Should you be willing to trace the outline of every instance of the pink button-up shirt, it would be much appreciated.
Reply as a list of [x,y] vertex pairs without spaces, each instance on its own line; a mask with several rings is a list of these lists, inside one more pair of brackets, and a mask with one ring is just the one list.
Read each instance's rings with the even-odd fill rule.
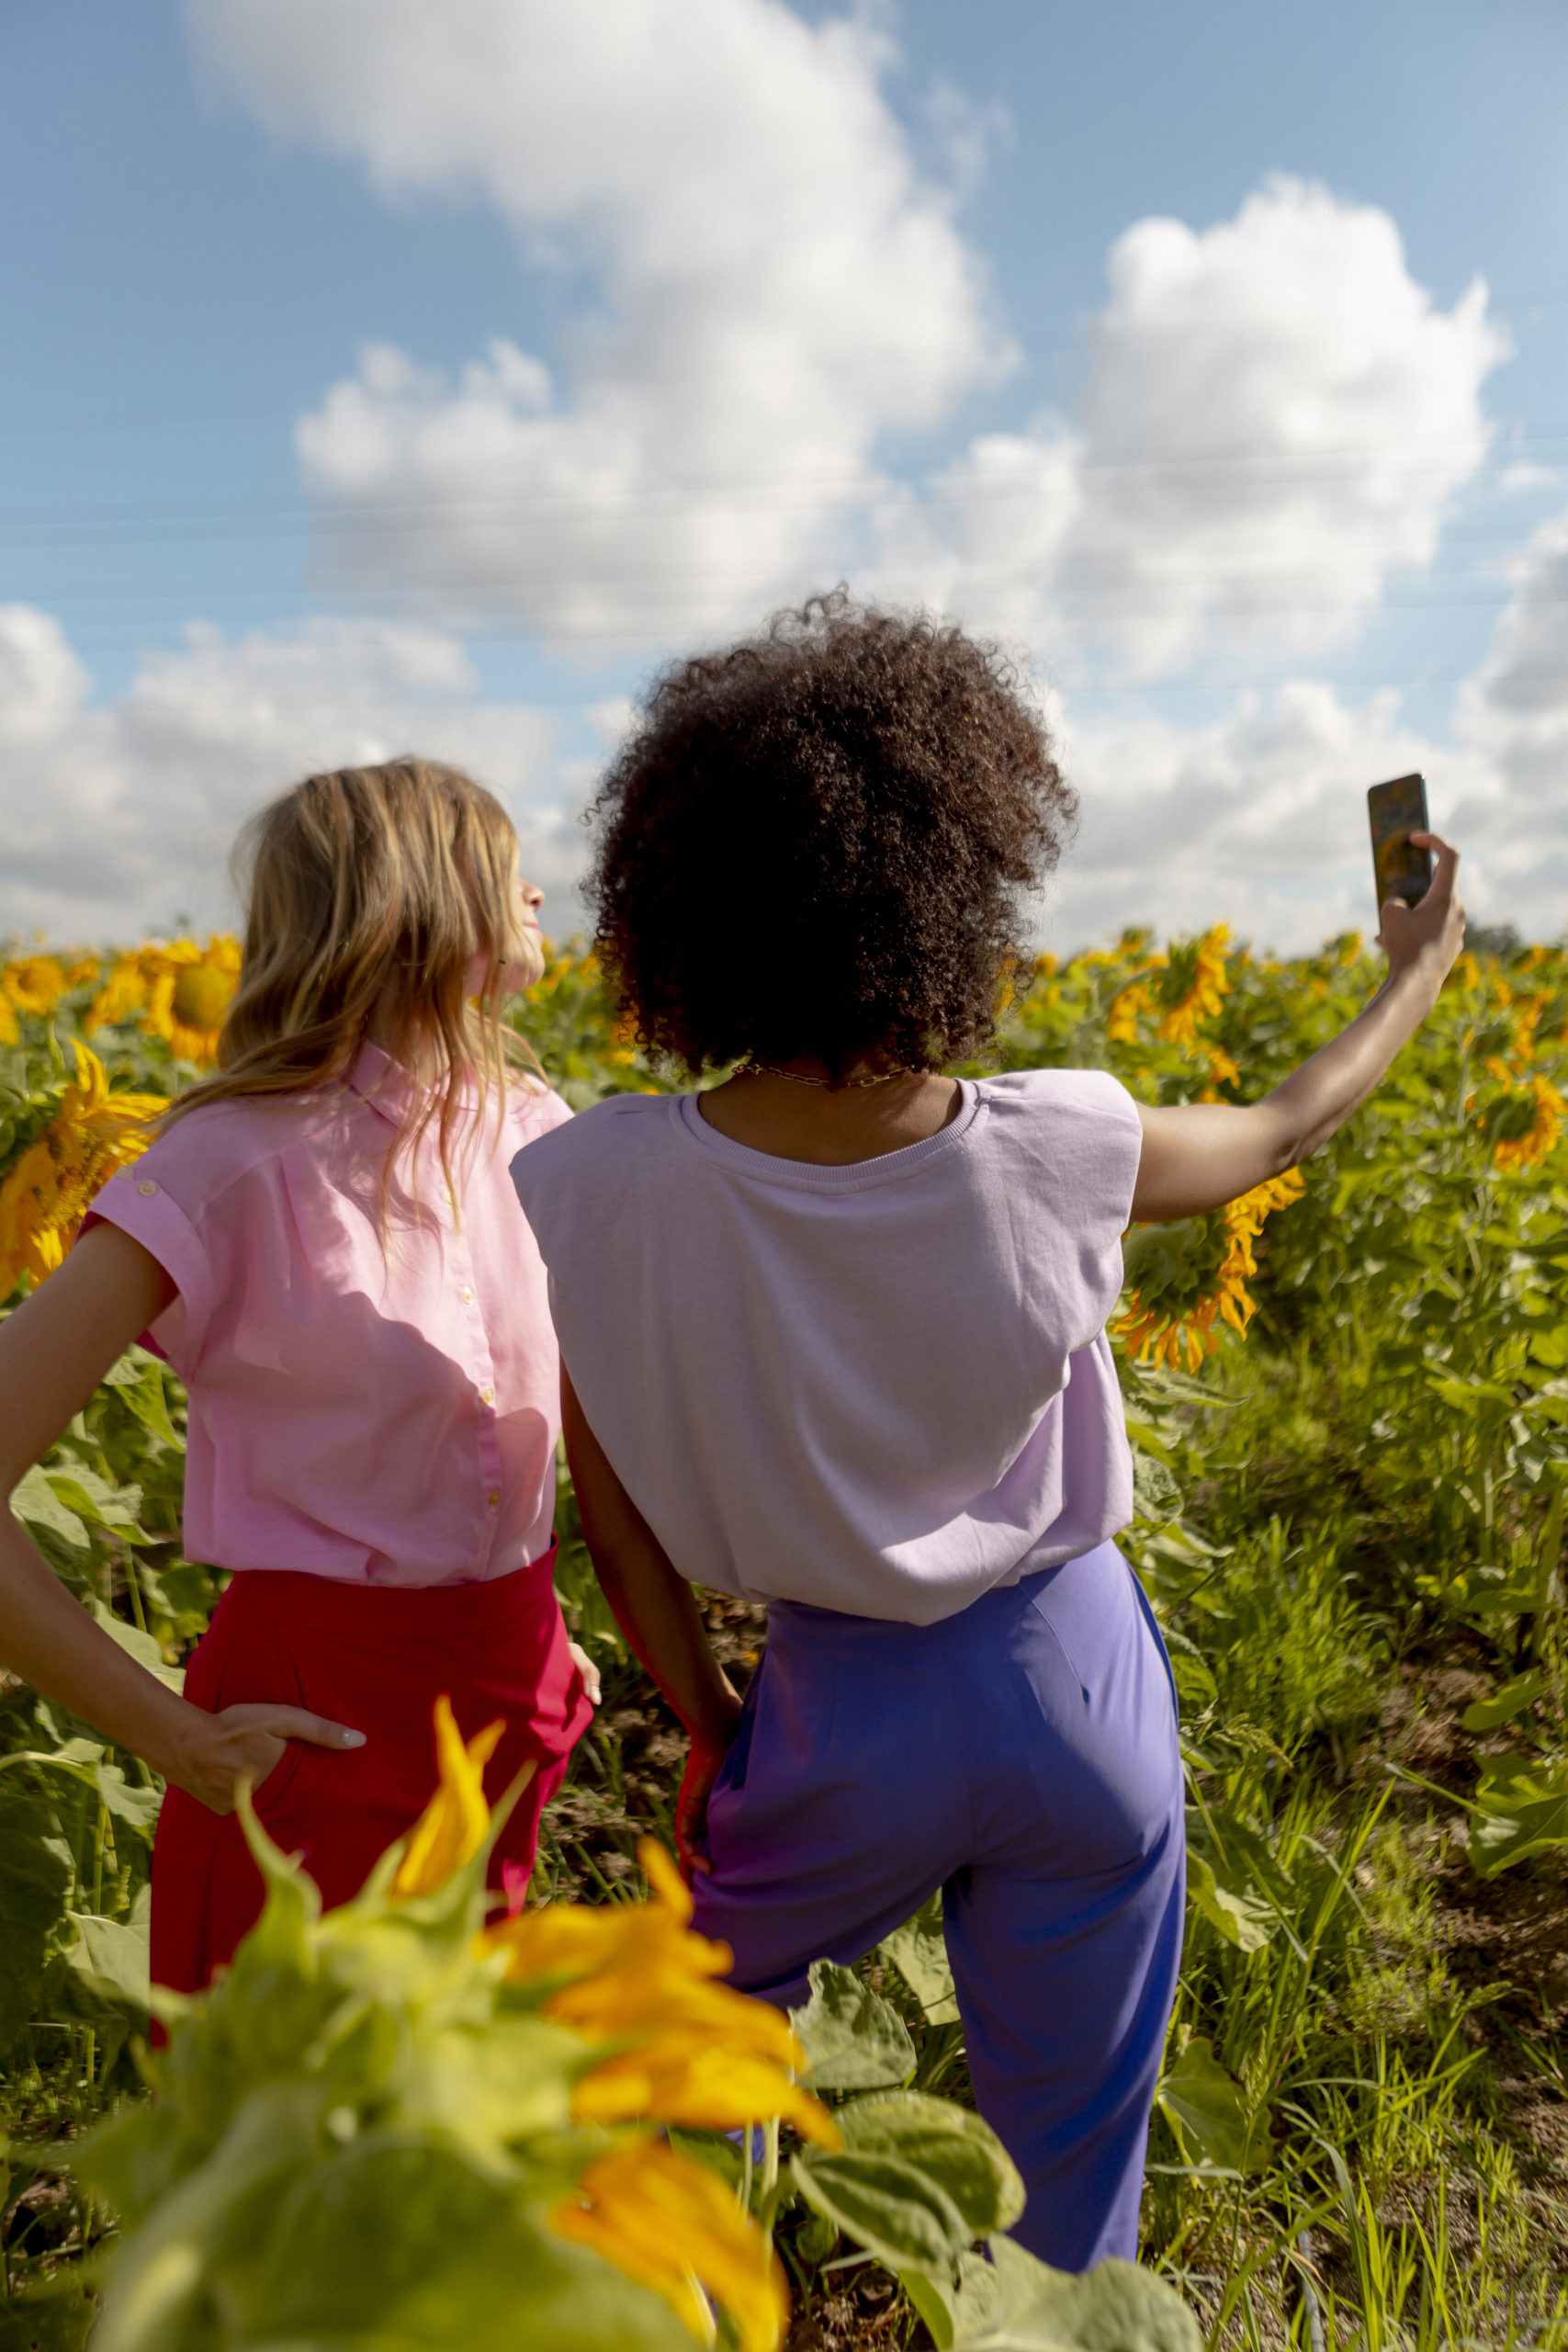
[[195,1110],[99,1193],[92,1212],[128,1231],[164,1266],[180,1294],[146,1337],[185,1381],[189,1397],[184,1543],[189,1556],[226,1569],[289,1569],[350,1582],[415,1588],[497,1578],[540,1555],[551,1538],[558,1424],[558,1363],[542,1262],[507,1172],[515,1151],[571,1115],[555,1093],[513,1087],[498,1136],[492,1111],[471,1164],[457,1155],[460,1204],[455,1216],[433,1136],[421,1141],[413,1169],[401,1158],[388,1196],[385,1245],[378,1218],[393,1105],[412,1081],[377,1048],[366,1046],[347,1087],[319,1098],[230,1102]]

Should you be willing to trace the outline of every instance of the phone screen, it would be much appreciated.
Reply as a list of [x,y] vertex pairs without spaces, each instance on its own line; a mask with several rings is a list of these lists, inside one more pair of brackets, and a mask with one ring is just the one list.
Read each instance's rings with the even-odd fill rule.
[[1414,907],[1427,893],[1432,879],[1434,861],[1431,850],[1411,845],[1410,832],[1428,830],[1425,778],[1417,773],[1371,787],[1368,794],[1378,909],[1393,897]]

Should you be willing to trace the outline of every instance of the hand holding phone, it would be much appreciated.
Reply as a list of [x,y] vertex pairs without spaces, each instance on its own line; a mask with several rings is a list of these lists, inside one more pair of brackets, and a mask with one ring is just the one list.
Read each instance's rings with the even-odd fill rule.
[[1415,838],[1416,846],[1435,852],[1435,869],[1430,888],[1414,907],[1396,895],[1384,901],[1378,942],[1386,956],[1391,981],[1408,970],[1424,967],[1434,995],[1464,946],[1466,912],[1456,888],[1459,854],[1438,835],[1424,832]]
[[1368,800],[1379,914],[1390,899],[1397,899],[1413,908],[1426,896],[1433,878],[1433,854],[1419,838],[1430,835],[1425,781],[1420,774],[1413,774],[1368,788]]

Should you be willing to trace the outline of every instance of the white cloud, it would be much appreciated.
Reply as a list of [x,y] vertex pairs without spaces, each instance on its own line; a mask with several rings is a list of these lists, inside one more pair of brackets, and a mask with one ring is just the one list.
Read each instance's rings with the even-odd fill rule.
[[1566,513],[1536,530],[1514,567],[1515,595],[1499,622],[1483,667],[1459,692],[1455,716],[1455,736],[1476,755],[1483,779],[1459,817],[1495,845],[1489,854],[1496,876],[1496,921],[1510,921],[1525,933],[1559,937],[1568,931],[1568,516]]
[[1072,557],[1093,622],[1141,671],[1169,670],[1190,658],[1206,636],[1260,632],[1295,647],[1332,643],[1375,605],[1387,573],[1427,565],[1453,494],[1483,461],[1488,440],[1480,388],[1506,348],[1486,314],[1486,288],[1477,280],[1446,314],[1409,276],[1396,226],[1384,211],[1338,201],[1322,187],[1280,177],[1247,199],[1235,220],[1197,234],[1179,221],[1150,220],[1130,228],[1111,252],[1111,300],[1093,329],[1093,368],[1083,408],[1085,522]]
[[1234,219],[1198,232],[1174,219],[1137,221],[1111,249],[1109,301],[1089,326],[1088,379],[1071,426],[1047,415],[1026,435],[977,440],[965,461],[933,482],[934,503],[896,514],[884,546],[888,578],[919,579],[989,626],[1027,627],[1057,658],[1108,653],[1126,675],[1165,676],[1219,649],[1283,656],[1342,640],[1377,603],[1390,573],[1427,567],[1456,492],[1475,472],[1488,447],[1481,386],[1506,352],[1479,280],[1445,313],[1409,276],[1397,229],[1384,211],[1340,200],[1320,187],[1278,177],[1247,198]]
[[436,632],[365,623],[322,623],[286,636],[255,634],[233,642],[207,628],[190,630],[184,650],[152,655],[120,699],[92,707],[89,679],[53,616],[26,605],[0,607],[0,825],[7,848],[0,887],[0,933],[90,941],[130,938],[184,914],[200,925],[232,922],[226,860],[240,822],[265,798],[312,769],[421,751],[469,767],[506,800],[517,820],[526,864],[570,922],[581,845],[569,799],[552,775],[553,721],[530,707],[480,703],[462,649]]
[[1289,952],[1309,948],[1341,929],[1376,930],[1365,799],[1367,785],[1417,768],[1427,774],[1436,815],[1483,783],[1484,769],[1473,755],[1435,744],[1404,726],[1393,694],[1349,707],[1322,683],[1297,680],[1267,696],[1248,695],[1223,719],[1197,729],[1150,717],[1084,722],[1066,715],[1065,761],[1083,802],[1080,831],[1054,895],[1046,930],[1058,949],[1115,935],[1126,922],[1147,922],[1162,933],[1194,931],[1224,919],[1243,937]]
[[[1111,660],[1124,676],[1159,677],[1216,652],[1281,663],[1343,639],[1378,603],[1390,574],[1427,567],[1456,493],[1486,456],[1482,384],[1506,351],[1479,281],[1445,312],[1413,278],[1390,216],[1303,181],[1275,177],[1214,226],[1144,219],[1111,247],[1109,300],[1089,327],[1089,370],[1075,416],[985,435],[920,483],[883,471],[890,434],[934,430],[1010,356],[984,306],[981,268],[953,224],[951,195],[921,182],[879,82],[891,52],[864,15],[809,25],[779,0],[597,0],[593,9],[498,0],[186,0],[205,64],[275,130],[357,160],[383,193],[474,196],[502,212],[530,266],[579,273],[590,289],[566,335],[567,379],[502,334],[453,379],[382,344],[299,425],[301,466],[322,507],[325,576],[361,592],[395,584],[451,619],[502,609],[552,639],[677,640],[749,625],[773,603],[846,575],[895,600],[932,602],[984,627],[1026,630],[1062,673]],[[973,179],[997,125],[944,86],[926,101],[956,180]]]
[[300,458],[326,515],[323,560],[336,582],[372,590],[391,573],[446,614],[502,607],[555,638],[660,638],[726,627],[839,567],[848,541],[841,507],[866,496],[880,435],[937,425],[960,394],[1007,364],[1008,350],[987,319],[979,267],[952,223],[950,197],[921,182],[879,85],[888,49],[863,17],[809,25],[777,0],[598,0],[592,9],[521,0],[187,0],[187,21],[204,63],[276,131],[360,160],[385,193],[478,195],[501,210],[530,262],[590,274],[598,305],[575,322],[567,390],[534,357],[501,338],[453,384],[386,346],[372,350],[299,428]]
[[[310,768],[418,750],[464,764],[500,792],[518,820],[525,868],[550,891],[547,919],[558,937],[581,922],[575,891],[587,845],[577,817],[635,708],[617,695],[584,710],[601,753],[560,757],[553,720],[532,707],[480,701],[463,650],[441,633],[375,624],[318,624],[292,634],[231,639],[193,628],[183,650],[152,656],[120,699],[95,708],[87,675],[52,616],[15,605],[0,609],[0,825],[8,851],[0,888],[0,935],[40,931],[55,940],[129,939],[184,913],[199,924],[231,922],[225,860],[238,824],[262,800]],[[1296,679],[1200,728],[1146,714],[1095,718],[1047,691],[1048,715],[1082,800],[1082,825],[1053,890],[1043,933],[1057,949],[1111,936],[1134,920],[1169,934],[1225,920],[1261,944],[1304,950],[1338,929],[1374,927],[1363,796],[1367,783],[1418,767],[1428,776],[1435,819],[1465,850],[1464,892],[1477,919],[1552,937],[1568,917],[1568,678],[1562,674],[1560,600],[1568,595],[1568,516],[1536,535],[1486,663],[1463,691],[1454,742],[1435,742],[1407,726],[1393,694],[1350,707],[1322,682]]]

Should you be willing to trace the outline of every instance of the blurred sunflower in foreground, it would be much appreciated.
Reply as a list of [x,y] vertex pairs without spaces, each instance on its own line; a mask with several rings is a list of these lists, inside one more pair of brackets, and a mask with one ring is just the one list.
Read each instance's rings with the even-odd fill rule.
[[731,1954],[689,1930],[690,1898],[662,1848],[643,1842],[649,1901],[517,1910],[487,1927],[486,1870],[495,1834],[526,1774],[492,1815],[482,1783],[500,1723],[465,1741],[445,1698],[434,1713],[439,1785],[426,1811],[350,1903],[324,1915],[310,1878],[273,1847],[243,1800],[244,1831],[269,1892],[262,1917],[206,1995],[153,1996],[170,2040],[152,2068],[155,2100],[123,2109],[77,2154],[77,2169],[112,2200],[126,2225],[107,2274],[97,2336],[106,2352],[162,2352],[177,2341],[227,2352],[253,2343],[535,2343],[590,2352],[671,2352],[678,2340],[775,2352],[788,2322],[787,2285],[769,2236],[721,2172],[671,2141],[671,2127],[740,2131],[780,2116],[829,2149],[840,2145],[833,2118],[792,2078],[805,2057],[781,2014],[716,1982]]
[[[570,2117],[581,2125],[747,2129],[778,2117],[825,2147],[836,2147],[840,2135],[827,2109],[792,2078],[804,2058],[789,2023],[779,2011],[715,1981],[733,1965],[729,1949],[689,1930],[693,1901],[667,1851],[653,1839],[643,1839],[637,1851],[652,1896],[647,1904],[520,1905],[478,1936],[478,1956],[505,1955],[505,1984],[538,1994],[538,2014],[604,2052],[571,2086]],[[591,2249],[663,2297],[700,2341],[714,2339],[705,2294],[715,2295],[735,2317],[744,2352],[762,2352],[777,2341],[789,2314],[783,2271],[732,2193],[707,2169],[647,2130],[597,2155],[547,2216],[556,2234]],[[481,1775],[504,1725],[493,1723],[465,1745],[445,1698],[434,1717],[441,1787],[408,1838],[391,1891],[401,1901],[433,1894],[480,1850],[491,1824]]]

